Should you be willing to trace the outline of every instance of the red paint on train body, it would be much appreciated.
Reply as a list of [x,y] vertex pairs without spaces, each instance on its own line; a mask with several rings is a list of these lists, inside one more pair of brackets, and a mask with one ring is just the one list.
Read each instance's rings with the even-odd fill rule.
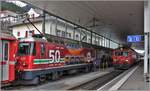
[[[28,38],[21,39],[19,40],[18,49],[18,53],[16,58],[17,64],[16,64],[17,78],[21,79],[30,80],[31,80],[42,75],[49,74],[54,70],[51,69],[58,70],[55,68],[60,68],[59,71],[68,65],[72,65],[85,64],[91,63],[92,59],[93,59],[92,57],[94,49],[90,48],[76,48],[78,49],[72,48],[68,48],[64,45],[53,43],[51,43],[43,39],[39,38],[30,37]],[[33,73],[36,72],[35,74]]]
[[15,80],[15,61],[16,63],[15,58],[17,51],[18,45],[18,41],[12,36],[6,33],[2,33],[2,35],[0,39],[1,39],[2,48],[1,53],[2,54],[1,57],[2,59],[0,63],[1,67],[1,80],[2,86],[5,85],[9,84]]
[[115,49],[113,52],[112,59],[113,57],[113,64],[115,68],[126,69],[127,69],[135,63],[136,63],[137,59],[137,54],[133,49],[127,48],[117,48],[119,49]]

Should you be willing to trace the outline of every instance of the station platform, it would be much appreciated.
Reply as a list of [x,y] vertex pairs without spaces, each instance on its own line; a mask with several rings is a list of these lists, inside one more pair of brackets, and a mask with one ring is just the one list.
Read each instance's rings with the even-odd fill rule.
[[128,79],[120,88],[119,90],[137,90],[135,91],[140,90],[150,90],[150,82],[146,82],[143,74],[144,68],[144,66],[142,62],[137,69],[135,71]]
[[122,91],[128,91],[132,90],[137,91],[150,91],[150,82],[146,81],[145,77],[143,73],[145,72],[143,72],[144,70],[144,66],[143,62],[140,62],[140,63],[134,66],[127,70],[126,70],[122,73],[116,77],[112,80],[107,83],[98,89],[96,90],[101,91],[119,91],[117,90]]
[[47,84],[43,84],[35,87],[30,87],[26,88],[26,87],[19,89],[22,90],[65,90],[73,86],[75,86],[79,84],[81,84],[87,82],[92,79],[94,79],[98,77],[102,76],[108,73],[113,71],[115,69],[113,68],[108,68],[106,69],[100,69],[94,72],[87,73],[78,75],[78,73],[76,76],[72,77],[67,77],[56,81],[45,83]]

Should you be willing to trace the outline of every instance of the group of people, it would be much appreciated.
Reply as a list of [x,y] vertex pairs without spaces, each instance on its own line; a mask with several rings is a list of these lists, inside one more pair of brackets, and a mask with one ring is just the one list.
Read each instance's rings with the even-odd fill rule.
[[93,62],[93,71],[95,71],[101,68],[104,69],[109,67],[112,66],[112,60],[111,56],[107,55],[102,55],[101,57],[97,58],[95,57],[92,62]]

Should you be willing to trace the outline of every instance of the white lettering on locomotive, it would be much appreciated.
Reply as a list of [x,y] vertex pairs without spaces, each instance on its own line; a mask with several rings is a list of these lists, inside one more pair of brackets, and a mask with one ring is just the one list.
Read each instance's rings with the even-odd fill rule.
[[50,63],[55,63],[53,62],[59,63],[61,60],[60,55],[60,51],[58,50],[54,51],[56,50],[49,50],[49,56],[52,60],[51,59]]

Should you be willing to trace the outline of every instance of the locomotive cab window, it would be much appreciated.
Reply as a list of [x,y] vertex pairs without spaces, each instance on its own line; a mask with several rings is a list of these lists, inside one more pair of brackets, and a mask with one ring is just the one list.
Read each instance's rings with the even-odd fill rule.
[[123,56],[128,56],[128,52],[123,52]]
[[117,51],[116,53],[115,51],[115,56],[128,56],[128,52],[124,51]]
[[19,45],[18,55],[22,56],[27,55],[35,55],[36,54],[35,43],[33,42],[20,42]]

